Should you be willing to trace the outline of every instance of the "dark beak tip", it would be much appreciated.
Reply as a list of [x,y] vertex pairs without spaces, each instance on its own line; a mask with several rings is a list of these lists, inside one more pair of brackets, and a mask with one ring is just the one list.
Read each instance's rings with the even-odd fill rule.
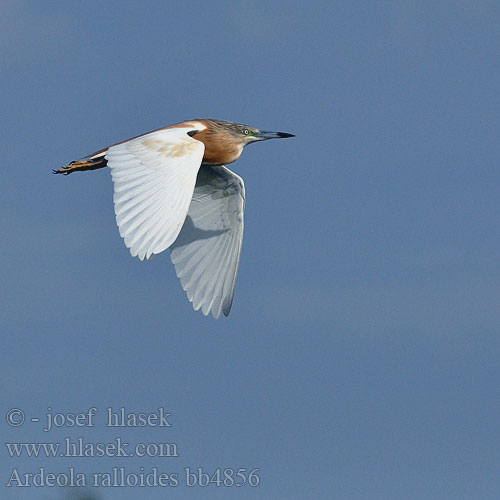
[[285,138],[294,137],[296,136],[293,134],[281,132],[278,132],[278,136],[281,138]]

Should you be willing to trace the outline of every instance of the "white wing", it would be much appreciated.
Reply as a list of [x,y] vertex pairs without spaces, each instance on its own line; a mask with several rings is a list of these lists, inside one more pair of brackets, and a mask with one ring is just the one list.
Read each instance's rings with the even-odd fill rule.
[[224,166],[216,167],[202,166],[199,171],[192,200],[186,220],[178,237],[171,248],[171,258],[184,289],[195,310],[201,309],[206,316],[210,313],[217,319],[222,311],[227,317],[231,308],[243,236],[244,223],[243,219],[245,196],[243,180]]
[[116,219],[120,233],[133,256],[138,256],[141,261],[167,249],[176,239],[184,223],[192,197],[197,175],[204,152],[204,144],[187,135],[190,131],[198,130],[195,126],[161,129],[110,147],[105,154],[111,172],[114,185],[114,200]]

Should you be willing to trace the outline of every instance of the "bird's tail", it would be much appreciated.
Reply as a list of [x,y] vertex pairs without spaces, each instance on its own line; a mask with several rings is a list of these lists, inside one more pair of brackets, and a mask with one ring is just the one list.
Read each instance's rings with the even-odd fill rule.
[[93,170],[102,168],[107,166],[107,162],[106,157],[102,156],[97,158],[80,160],[71,162],[68,166],[59,168],[59,169],[53,171],[54,174],[62,174],[67,175],[74,172],[79,171]]

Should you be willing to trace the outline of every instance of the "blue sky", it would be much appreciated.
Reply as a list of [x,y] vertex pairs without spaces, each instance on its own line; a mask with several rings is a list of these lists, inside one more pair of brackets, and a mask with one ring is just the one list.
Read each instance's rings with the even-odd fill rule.
[[[155,467],[182,476],[184,468],[260,468],[261,484],[255,488],[100,488],[94,492],[101,500],[231,498],[254,499],[487,499],[499,496],[500,296],[498,29],[500,9],[495,1],[378,2],[192,2],[2,2],[0,9],[3,180],[2,203],[3,260],[0,315],[2,327],[1,372],[2,441],[11,442],[58,442],[68,437],[103,443],[118,437],[130,442],[175,442],[180,452],[177,458],[10,458],[4,445],[0,454],[3,486],[12,470],[64,472],[71,466],[86,474],[124,467],[133,473]],[[113,143],[158,127],[196,117],[213,117],[296,134],[297,138],[250,146],[232,168],[245,179],[247,196],[244,245],[232,314],[216,321],[193,311],[177,280],[167,252],[148,264],[131,258],[118,233],[113,215],[111,178],[107,170],[55,177],[50,170]],[[45,434],[38,423],[9,428],[3,416],[11,408],[21,408],[28,418],[45,416],[48,406],[58,412],[85,412],[95,405],[101,418],[95,428],[60,428]],[[172,428],[109,429],[102,422],[107,406],[137,412],[171,411]],[[4,497],[14,500],[62,498],[61,489],[4,488]]]

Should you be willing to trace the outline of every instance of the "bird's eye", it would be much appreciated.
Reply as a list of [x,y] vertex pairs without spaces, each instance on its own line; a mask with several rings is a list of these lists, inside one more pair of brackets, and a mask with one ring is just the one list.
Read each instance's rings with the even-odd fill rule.
[[244,129],[243,133],[246,135],[250,134],[249,133],[249,130],[248,129]]

